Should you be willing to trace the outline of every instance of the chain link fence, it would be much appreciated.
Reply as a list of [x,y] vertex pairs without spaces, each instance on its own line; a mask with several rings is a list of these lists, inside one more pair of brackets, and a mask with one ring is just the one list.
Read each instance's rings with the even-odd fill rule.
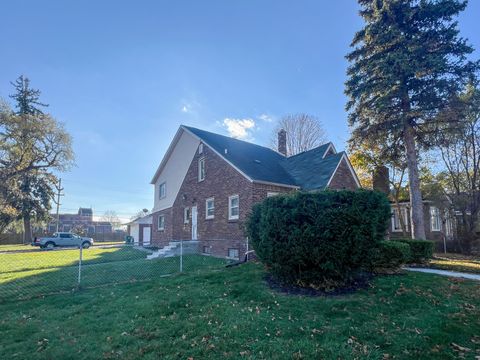
[[179,241],[170,243],[161,249],[143,247],[121,243],[97,244],[87,249],[75,247],[67,248],[42,249],[26,245],[10,245],[0,246],[0,302],[34,298],[54,294],[76,291],[80,289],[150,280],[185,272],[189,273],[222,268],[240,258],[237,252],[231,252],[232,257],[215,255],[208,252],[212,245],[205,246],[198,241]]

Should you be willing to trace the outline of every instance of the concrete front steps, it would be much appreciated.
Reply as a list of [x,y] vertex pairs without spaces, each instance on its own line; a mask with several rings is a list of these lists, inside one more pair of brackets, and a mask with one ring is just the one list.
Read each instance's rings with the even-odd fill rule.
[[180,241],[172,241],[167,245],[161,249],[158,250],[147,256],[147,259],[150,260],[158,258],[163,258],[176,256],[180,256],[180,254],[183,250],[183,255],[190,254],[195,254],[199,253],[199,241],[192,240],[188,241],[183,241],[182,245]]

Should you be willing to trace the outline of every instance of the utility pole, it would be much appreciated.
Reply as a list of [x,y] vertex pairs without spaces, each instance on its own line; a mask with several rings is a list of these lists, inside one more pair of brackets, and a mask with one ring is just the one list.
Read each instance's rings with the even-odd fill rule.
[[60,177],[58,185],[56,185],[57,193],[57,200],[53,199],[56,204],[56,232],[60,231],[59,230],[59,213],[60,201],[60,197],[65,195],[61,192],[64,190],[61,186],[61,179]]

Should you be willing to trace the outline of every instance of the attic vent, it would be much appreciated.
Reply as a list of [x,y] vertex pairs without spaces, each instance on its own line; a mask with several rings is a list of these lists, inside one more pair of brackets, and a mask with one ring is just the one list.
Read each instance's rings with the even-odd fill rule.
[[262,162],[260,160],[256,159],[255,158],[254,162],[259,164]]

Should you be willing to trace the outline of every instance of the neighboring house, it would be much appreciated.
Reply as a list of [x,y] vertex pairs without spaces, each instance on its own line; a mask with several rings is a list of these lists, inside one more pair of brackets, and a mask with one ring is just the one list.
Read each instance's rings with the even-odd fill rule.
[[[456,216],[447,210],[438,206],[435,202],[427,200],[423,200],[424,214],[424,218],[426,237],[429,240],[435,241],[437,251],[443,251],[445,246],[448,250],[454,247],[453,241],[455,240],[456,230]],[[411,238],[411,223],[410,202],[399,202],[400,210],[397,205],[392,203],[392,215],[389,233],[391,238],[400,238],[404,237]],[[405,224],[406,236],[404,236],[400,216]]]
[[[423,200],[423,209],[426,238],[435,242],[437,251],[443,251],[446,249],[453,249],[455,245],[454,241],[456,238],[456,214],[451,210],[452,206],[451,199],[447,196],[441,196],[434,201],[427,199]],[[391,201],[392,215],[388,230],[389,238],[411,238],[411,229],[412,225],[411,218],[410,201],[400,201],[398,205]],[[373,188],[388,195],[390,194],[389,177],[389,172],[387,167],[380,167],[375,170],[373,176]]]
[[[93,221],[93,210],[90,208],[79,208],[78,213],[76,214],[59,214],[58,229],[59,232],[69,232],[79,228],[84,230],[86,234],[90,235],[112,233],[112,225],[110,222],[102,221]],[[47,230],[49,233],[53,233],[57,231],[57,219],[56,214],[51,214],[52,219],[48,226]]]
[[166,246],[170,241],[187,240],[198,241],[199,248],[205,253],[223,257],[238,258],[248,249],[243,226],[253,204],[262,200],[268,196],[299,190],[356,189],[360,187],[358,179],[345,152],[337,153],[332,143],[328,143],[311,150],[290,157],[286,157],[286,131],[279,132],[279,151],[191,127],[181,125],[151,181],[155,188],[154,207],[152,213],[152,244],[161,247]]
[[135,245],[145,246],[150,245],[151,240],[152,214],[140,217],[126,224],[127,226],[127,233],[134,238],[133,239]]

